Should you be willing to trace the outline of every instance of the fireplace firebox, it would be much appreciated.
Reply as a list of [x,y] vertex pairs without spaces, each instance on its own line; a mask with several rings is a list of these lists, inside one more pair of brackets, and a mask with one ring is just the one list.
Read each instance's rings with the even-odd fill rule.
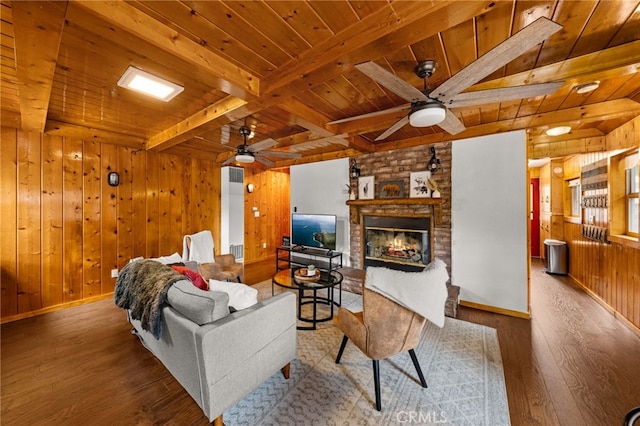
[[363,266],[380,266],[393,269],[413,272],[422,270],[432,259],[432,221],[430,216],[422,217],[374,216],[363,216]]

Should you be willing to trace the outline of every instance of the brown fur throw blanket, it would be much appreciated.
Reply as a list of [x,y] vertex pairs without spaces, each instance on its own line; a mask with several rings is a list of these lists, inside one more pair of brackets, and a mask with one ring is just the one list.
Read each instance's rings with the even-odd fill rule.
[[162,305],[166,303],[168,289],[173,283],[186,278],[170,267],[153,260],[139,260],[128,264],[123,268],[118,277],[114,293],[114,300],[116,305],[122,308],[130,310],[131,318],[141,321],[142,328],[152,333],[156,339],[160,338],[162,330],[161,311]]

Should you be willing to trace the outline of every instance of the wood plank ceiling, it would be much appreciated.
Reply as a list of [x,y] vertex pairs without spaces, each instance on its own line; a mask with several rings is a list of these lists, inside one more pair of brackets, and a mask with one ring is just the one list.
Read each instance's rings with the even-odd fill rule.
[[[252,141],[273,138],[279,142],[275,149],[302,153],[298,159],[272,159],[282,166],[527,128],[530,144],[549,142],[543,130],[558,125],[571,125],[573,132],[553,140],[602,136],[640,114],[640,1],[635,1],[369,1],[72,1],[1,1],[1,97],[2,125],[186,155],[206,155],[222,163],[233,154],[229,148],[241,143],[238,127],[248,124],[256,134]],[[565,82],[551,95],[452,110],[467,129],[454,137],[436,126],[417,128],[407,125],[380,142],[374,139],[405,115],[404,111],[332,125],[327,122],[399,106],[407,102],[353,67],[357,64],[372,60],[422,91],[424,82],[412,72],[419,60],[434,59],[440,65],[427,84],[437,86],[540,16],[562,24],[561,30],[472,86],[471,90],[558,81]],[[115,84],[130,64],[184,86],[184,92],[168,103],[150,100]],[[601,86],[591,93],[577,94],[576,86],[598,80]]]

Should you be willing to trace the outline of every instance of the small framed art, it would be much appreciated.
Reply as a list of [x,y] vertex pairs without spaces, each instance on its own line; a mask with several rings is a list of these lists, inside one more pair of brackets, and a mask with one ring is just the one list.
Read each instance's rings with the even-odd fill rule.
[[426,198],[430,197],[430,191],[428,186],[429,171],[422,171],[420,172],[412,172],[410,175],[410,182],[409,186],[410,194],[410,198]]
[[382,199],[397,198],[404,198],[404,180],[386,180],[378,182],[378,198]]
[[374,176],[367,176],[365,177],[358,177],[358,198],[362,200],[365,199],[374,199]]

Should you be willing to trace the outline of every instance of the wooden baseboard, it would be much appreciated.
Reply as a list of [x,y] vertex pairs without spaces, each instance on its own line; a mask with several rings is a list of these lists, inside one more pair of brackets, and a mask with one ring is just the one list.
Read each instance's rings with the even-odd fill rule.
[[639,328],[611,306],[607,302],[577,279],[573,275],[569,274],[569,276],[577,286],[581,288],[588,295],[598,303],[606,310],[628,327],[630,330],[640,337],[640,328]]
[[477,303],[463,300],[460,300],[459,304],[463,306],[480,310],[491,312],[514,317],[526,319],[530,319],[531,315],[530,312],[523,312],[501,308],[496,307]]
[[102,300],[109,298],[113,298],[113,293],[108,293],[106,294],[100,295],[76,301],[60,304],[53,306],[40,309],[21,314],[5,317],[0,320],[0,324],[3,324],[48,313],[53,312],[75,306],[77,306]]

